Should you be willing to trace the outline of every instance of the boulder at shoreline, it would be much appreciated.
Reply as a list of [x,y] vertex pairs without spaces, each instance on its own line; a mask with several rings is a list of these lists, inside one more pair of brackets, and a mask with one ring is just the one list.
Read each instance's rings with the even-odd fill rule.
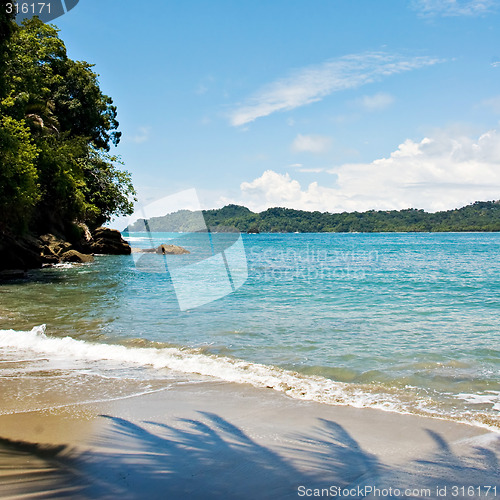
[[103,227],[100,227],[92,232],[92,239],[88,244],[88,248],[92,254],[128,255],[131,253],[131,247],[122,237],[121,233],[117,230]]
[[177,245],[167,244],[162,244],[156,249],[156,253],[161,254],[169,255],[173,255],[190,254],[190,252],[186,249],[182,247]]
[[132,253],[151,253],[167,255],[175,255],[190,254],[190,251],[180,246],[176,245],[171,245],[163,244],[155,248],[145,248],[147,249],[133,248],[131,249]]
[[61,262],[79,263],[88,263],[94,261],[94,257],[88,254],[84,254],[76,250],[72,249],[63,253],[60,258]]

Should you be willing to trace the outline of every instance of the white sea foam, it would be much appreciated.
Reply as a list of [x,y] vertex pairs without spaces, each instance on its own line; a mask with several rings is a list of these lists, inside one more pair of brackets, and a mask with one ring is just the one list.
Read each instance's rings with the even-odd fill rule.
[[139,237],[135,236],[124,236],[124,238],[128,241],[150,241],[150,238],[147,236],[143,236]]
[[114,367],[127,368],[140,367],[157,369],[167,369],[182,373],[206,376],[229,382],[250,384],[256,387],[264,387],[283,392],[295,398],[334,404],[349,405],[359,407],[371,406],[387,410],[398,410],[397,398],[389,394],[371,394],[351,385],[333,381],[324,377],[302,375],[296,372],[226,357],[203,354],[195,350],[185,350],[172,347],[129,347],[121,345],[96,343],[79,340],[68,337],[62,338],[50,337],[45,334],[45,325],[35,327],[30,331],[0,330],[0,348],[15,348],[25,356],[30,352],[45,356],[54,361],[69,360],[77,362],[75,366],[81,367],[81,363],[90,363],[95,367],[95,362],[111,363]]
[[495,410],[500,411],[500,391],[486,391],[481,394],[473,394],[463,393],[456,395],[457,398],[465,401],[472,404],[493,404],[492,409]]
[[[116,370],[124,376],[132,379],[137,372],[138,378],[144,379],[144,370],[153,370],[151,378],[156,378],[162,369],[170,370],[164,376],[170,379],[181,374],[199,375],[229,382],[250,384],[256,387],[273,389],[297,399],[310,400],[323,403],[359,407],[369,407],[402,413],[418,413],[441,418],[451,418],[497,430],[496,426],[485,425],[473,418],[441,414],[429,398],[401,392],[380,386],[358,385],[338,382],[320,376],[306,375],[272,366],[248,362],[243,360],[207,354],[194,349],[189,350],[172,347],[132,347],[121,345],[89,342],[68,337],[62,338],[46,336],[45,325],[35,327],[30,331],[0,330],[0,350],[4,352],[15,350],[21,360],[33,355],[46,357],[55,367],[62,363],[77,371],[89,367],[93,372],[97,371]],[[480,402],[472,394],[462,394],[463,398],[470,398],[470,402]],[[488,401],[497,403],[499,394],[488,395]],[[496,403],[493,409],[499,409]],[[487,401],[481,398],[481,402]]]

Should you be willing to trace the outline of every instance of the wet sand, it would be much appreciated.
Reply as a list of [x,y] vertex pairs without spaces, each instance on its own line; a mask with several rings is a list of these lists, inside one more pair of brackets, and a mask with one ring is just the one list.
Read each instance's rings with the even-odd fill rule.
[[52,409],[0,416],[0,498],[136,499],[289,498],[322,496],[354,498],[495,498],[493,488],[486,497],[487,487],[496,487],[496,497],[500,499],[500,434],[464,424],[368,409],[325,405],[292,399],[274,391],[227,383],[200,382],[179,384],[148,394],[106,402],[64,405],[64,395]]

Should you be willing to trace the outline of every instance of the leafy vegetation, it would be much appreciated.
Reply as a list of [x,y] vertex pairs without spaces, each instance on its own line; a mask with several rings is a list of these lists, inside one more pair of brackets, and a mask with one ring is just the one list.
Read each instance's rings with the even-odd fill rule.
[[0,232],[13,234],[55,232],[64,236],[73,233],[76,223],[83,222],[92,228],[103,224],[114,215],[126,215],[132,212],[135,193],[128,173],[120,169],[119,159],[109,153],[111,145],[117,145],[120,139],[116,110],[111,99],[100,90],[97,75],[87,62],[70,60],[56,27],[45,24],[35,17],[18,26],[2,10],[0,17]]
[[[430,213],[415,209],[409,209],[397,211],[379,211],[332,213],[311,212],[282,208],[272,208],[260,213],[254,213],[244,206],[229,205],[221,209],[203,211],[207,226],[213,231],[221,231],[236,230],[242,232],[253,232],[257,230],[261,232],[450,232],[473,231],[500,231],[500,201],[490,201],[488,202],[478,202],[459,209]],[[196,218],[196,213],[184,210],[161,217],[155,217],[148,221],[150,230],[160,232],[193,230],[190,222]],[[142,220],[128,227],[128,231],[143,231],[146,223]]]

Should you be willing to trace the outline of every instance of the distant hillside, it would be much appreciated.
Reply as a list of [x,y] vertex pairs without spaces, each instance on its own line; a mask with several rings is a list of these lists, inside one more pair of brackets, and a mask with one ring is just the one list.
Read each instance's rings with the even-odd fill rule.
[[[211,231],[218,232],[236,231],[245,232],[394,232],[450,232],[473,231],[500,231],[500,199],[499,201],[477,202],[459,209],[430,213],[416,209],[407,209],[403,210],[331,213],[313,212],[283,208],[272,208],[260,213],[251,212],[248,208],[236,205],[229,205],[219,209],[203,211],[204,220]],[[145,222],[142,218],[124,231],[146,231],[146,222],[152,232],[187,232],[199,230],[200,212],[183,210],[160,217],[154,217]]]

